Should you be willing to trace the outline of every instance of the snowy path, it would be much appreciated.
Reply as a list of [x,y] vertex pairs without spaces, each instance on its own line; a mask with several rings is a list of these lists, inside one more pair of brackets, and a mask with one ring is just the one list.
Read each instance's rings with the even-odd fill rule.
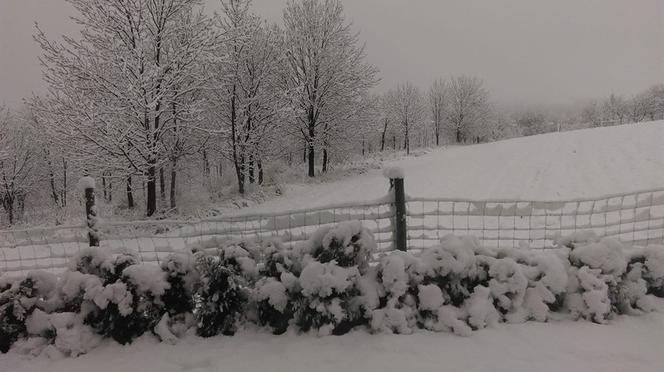
[[[486,144],[440,149],[419,157],[407,158],[387,164],[403,167],[406,171],[406,188],[409,195],[420,197],[441,197],[483,199],[509,198],[558,200],[634,191],[664,186],[664,121],[590,129],[526,137]],[[363,175],[327,183],[286,185],[286,195],[248,209],[241,212],[285,210],[319,206],[347,201],[375,199],[385,194],[388,185],[380,170],[372,170]]]
[[576,372],[610,371],[651,372],[661,371],[664,364],[664,314],[659,313],[638,317],[620,317],[608,325],[599,325],[584,321],[574,322],[529,323],[516,325],[500,325],[495,328],[475,332],[469,337],[461,337],[446,333],[419,332],[413,335],[371,335],[364,331],[358,331],[341,337],[277,336],[249,332],[231,337],[218,337],[207,339],[191,337],[176,345],[159,344],[152,338],[144,338],[128,348],[111,343],[81,357],[53,362],[47,359],[23,360],[16,354],[0,355],[0,372],[25,372],[40,371],[63,372],[94,372],[139,371],[145,372],[268,371],[300,372],[381,371],[501,371]]

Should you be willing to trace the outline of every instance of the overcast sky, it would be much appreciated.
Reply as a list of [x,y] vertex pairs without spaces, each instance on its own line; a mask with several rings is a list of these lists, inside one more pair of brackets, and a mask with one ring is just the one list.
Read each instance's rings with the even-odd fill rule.
[[[344,0],[346,14],[366,42],[370,61],[379,67],[381,74],[380,91],[407,79],[425,89],[434,78],[463,74],[476,75],[484,80],[495,101],[521,103],[563,103],[616,93],[633,94],[655,83],[664,82],[664,1],[660,0]],[[38,60],[39,50],[32,38],[35,20],[48,35],[73,34],[76,29],[69,19],[73,9],[63,0],[0,0],[0,101],[16,106],[22,98],[40,90],[42,85]],[[274,22],[280,22],[282,9],[287,0],[254,0],[254,11]],[[218,0],[205,0],[209,7],[216,6]]]

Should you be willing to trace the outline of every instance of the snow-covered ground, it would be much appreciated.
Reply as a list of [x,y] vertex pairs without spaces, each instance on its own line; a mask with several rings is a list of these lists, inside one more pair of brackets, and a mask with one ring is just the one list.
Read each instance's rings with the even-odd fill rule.
[[412,335],[372,335],[364,331],[358,331],[342,336],[319,337],[304,335],[273,336],[265,333],[247,332],[231,337],[218,337],[207,339],[189,337],[176,345],[160,344],[151,336],[144,337],[127,347],[109,343],[81,357],[54,361],[44,357],[30,360],[16,354],[0,355],[0,372],[89,372],[140,371],[144,372],[217,371],[331,372],[352,371],[384,372],[391,371],[476,371],[601,372],[661,372],[664,365],[664,313],[653,313],[638,317],[619,317],[607,325],[599,325],[584,321],[565,321],[544,323],[506,324],[476,332],[469,337],[462,337],[447,333],[418,332]]
[[[452,147],[435,150],[425,155],[390,162],[384,165],[403,167],[406,173],[406,191],[410,196],[482,199],[511,198],[529,200],[559,200],[635,191],[664,186],[664,121],[652,122],[547,134],[478,145]],[[388,186],[380,170],[371,170],[364,174],[326,183],[286,185],[284,196],[245,209],[241,213],[275,211],[306,208],[348,201],[375,199],[385,194]]]
[[[505,324],[472,333],[471,337],[461,337],[448,333],[418,332],[412,335],[371,335],[365,331],[357,331],[341,337],[317,337],[306,335],[275,336],[254,330],[246,330],[233,337],[218,337],[207,339],[190,336],[176,345],[159,344],[153,336],[146,336],[127,347],[110,342],[81,357],[54,361],[43,357],[33,359],[14,353],[0,356],[0,372],[57,371],[208,371],[420,371],[662,371],[664,364],[664,312],[641,316],[619,317],[605,325],[565,320],[546,323]],[[664,186],[664,122],[650,123],[543,135],[480,145],[442,149],[419,157],[411,157],[388,163],[405,168],[407,192],[412,196],[435,197],[553,199],[575,198],[659,187]],[[385,194],[387,183],[378,169],[362,175],[328,183],[287,186],[286,195],[251,208],[258,212],[274,211],[317,206],[354,200],[375,199]]]

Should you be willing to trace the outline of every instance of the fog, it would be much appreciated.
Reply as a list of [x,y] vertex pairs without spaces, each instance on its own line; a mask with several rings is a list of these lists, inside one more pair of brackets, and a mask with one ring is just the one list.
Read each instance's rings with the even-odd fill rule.
[[[657,0],[497,0],[345,0],[346,15],[365,41],[369,60],[380,68],[381,82],[377,89],[383,90],[407,79],[424,88],[435,78],[463,74],[475,75],[483,79],[495,102],[559,104],[608,95],[612,92],[630,95],[664,79],[664,2]],[[35,21],[48,35],[75,34],[76,27],[69,18],[73,9],[63,0],[0,0],[0,101],[16,106],[22,98],[43,89],[38,59],[39,49],[32,39]],[[254,0],[254,10],[272,22],[279,22],[286,0]],[[208,11],[217,5],[217,0],[205,0]]]

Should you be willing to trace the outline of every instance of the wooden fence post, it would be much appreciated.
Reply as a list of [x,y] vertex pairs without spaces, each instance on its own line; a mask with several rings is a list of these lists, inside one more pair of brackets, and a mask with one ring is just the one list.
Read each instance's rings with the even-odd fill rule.
[[397,250],[403,251],[407,251],[407,234],[406,211],[404,180],[403,178],[394,178],[392,180],[394,187],[395,218],[396,223],[395,230],[395,246]]
[[399,168],[386,168],[383,173],[390,181],[390,189],[393,193],[394,199],[395,223],[393,233],[394,241],[394,245],[397,250],[403,251],[407,251],[407,227],[406,204],[404,181],[404,176],[403,171]]
[[89,246],[94,247],[99,247],[99,233],[97,225],[97,211],[95,203],[96,202],[95,193],[95,181],[92,177],[86,176],[79,181],[79,185],[84,191],[86,216],[86,220],[88,231]]

